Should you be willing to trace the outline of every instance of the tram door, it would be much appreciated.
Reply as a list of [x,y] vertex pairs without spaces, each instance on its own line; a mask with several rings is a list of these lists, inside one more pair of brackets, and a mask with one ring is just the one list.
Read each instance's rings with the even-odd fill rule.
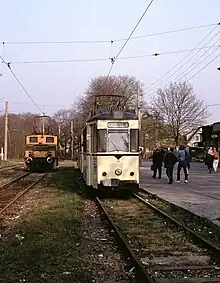
[[92,125],[88,125],[87,138],[87,152],[86,156],[87,162],[87,184],[88,186],[92,185],[92,179],[91,181],[92,171],[92,151],[91,153],[92,145]]

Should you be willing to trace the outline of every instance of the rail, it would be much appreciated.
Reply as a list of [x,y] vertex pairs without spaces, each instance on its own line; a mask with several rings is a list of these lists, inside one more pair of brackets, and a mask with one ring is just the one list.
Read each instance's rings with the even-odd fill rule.
[[17,177],[5,184],[1,186],[0,185],[0,190],[4,189],[19,181],[27,176],[31,174],[31,172],[27,172],[27,173],[21,175]]
[[[40,182],[47,174],[48,173],[46,173],[41,176],[34,182],[30,185],[24,189],[21,188],[20,192],[16,194],[14,198],[11,200],[9,197],[9,201],[4,205],[3,206],[0,210],[0,216],[9,208],[20,198],[25,194],[32,188]],[[9,185],[7,184],[9,186],[15,183],[16,182],[14,182]],[[28,176],[30,174],[29,172]]]
[[138,258],[135,253],[130,246],[128,242],[119,230],[114,222],[111,217],[106,210],[101,200],[97,197],[96,196],[96,201],[98,205],[101,209],[104,215],[109,222],[111,226],[116,233],[117,237],[124,248],[131,258],[134,266],[136,267],[139,273],[140,279],[140,280],[145,280],[140,282],[145,282],[152,283],[154,282],[151,278],[147,272],[147,271],[144,266]]
[[22,165],[24,164],[18,164],[16,165],[10,165],[2,167],[0,167],[0,172],[3,172],[8,171],[13,169],[22,168]]
[[[134,220],[129,220],[130,216],[123,213],[124,209],[126,210],[127,206],[123,206],[118,210],[118,204],[111,203],[112,200],[107,200],[107,206],[105,206],[106,202],[96,197],[96,202],[101,209],[103,214],[110,224],[123,247],[123,252],[126,252],[132,260],[132,264],[136,267],[136,271],[140,277],[139,282],[149,282],[166,283],[170,282],[181,283],[185,283],[220,282],[220,268],[217,264],[220,258],[220,248],[204,238],[191,229],[187,227],[154,205],[149,203],[138,194],[132,194],[136,199],[146,205],[147,211],[153,215],[158,215],[153,222],[157,224],[157,219],[159,219],[163,226],[160,228],[162,233],[166,236],[166,223],[170,223],[171,226],[175,227],[172,233],[180,233],[178,237],[184,237],[184,234],[187,234],[189,238],[188,242],[193,241],[199,250],[195,253],[197,257],[204,256],[208,253],[210,257],[209,263],[195,263],[190,260],[184,264],[181,260],[181,255],[179,264],[173,266],[169,264],[162,265],[154,264],[146,265],[141,256],[141,250],[151,249],[152,245],[140,244],[138,239],[143,236],[147,239],[152,237],[152,232],[148,230],[137,235],[138,237],[130,235],[130,230],[136,229]],[[132,204],[133,197],[128,206],[131,206],[131,211],[139,211],[136,215],[142,215],[143,219],[139,219],[140,223],[145,219],[144,213],[148,217],[146,212],[140,212],[137,207]],[[179,278],[167,277],[164,275],[160,278],[161,273],[170,274],[174,273],[179,274],[192,274],[190,275]],[[184,249],[186,249],[188,244],[184,244],[180,250],[184,254]],[[157,245],[153,247],[160,250],[160,245],[157,239],[156,241]],[[189,252],[193,254],[193,250],[189,247]],[[143,225],[136,228],[138,232]],[[121,211],[120,218],[117,211]],[[131,226],[127,226],[128,221]],[[169,259],[165,253],[165,258]],[[125,223],[121,225],[121,221]],[[123,230],[123,225],[126,231]],[[148,236],[148,231],[151,233]],[[133,242],[138,240],[138,243]],[[120,202],[122,200],[116,200]]]

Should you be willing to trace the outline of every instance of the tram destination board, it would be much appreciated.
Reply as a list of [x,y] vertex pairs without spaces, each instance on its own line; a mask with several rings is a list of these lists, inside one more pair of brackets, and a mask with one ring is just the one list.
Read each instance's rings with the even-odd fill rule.
[[129,123],[127,122],[108,122],[107,126],[109,127],[107,128],[128,128],[129,127]]

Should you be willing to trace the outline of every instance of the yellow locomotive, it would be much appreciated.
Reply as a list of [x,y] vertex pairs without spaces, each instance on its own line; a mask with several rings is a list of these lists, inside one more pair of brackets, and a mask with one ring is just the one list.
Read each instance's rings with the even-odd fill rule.
[[24,164],[25,170],[36,171],[48,171],[54,169],[58,166],[58,136],[53,134],[51,130],[50,123],[47,122],[50,121],[49,116],[37,116],[34,120],[34,129],[33,133],[25,136],[25,143]]

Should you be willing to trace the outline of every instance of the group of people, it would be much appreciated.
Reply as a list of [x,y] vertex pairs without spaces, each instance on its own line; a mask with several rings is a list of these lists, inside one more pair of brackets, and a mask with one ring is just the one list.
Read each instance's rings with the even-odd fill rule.
[[205,163],[207,166],[210,174],[213,170],[216,172],[218,167],[219,161],[219,153],[216,149],[215,147],[210,147],[208,151],[206,156]]
[[163,163],[164,163],[164,167],[166,168],[166,174],[169,180],[169,184],[173,184],[173,172],[175,164],[178,163],[177,172],[177,178],[176,182],[180,184],[180,174],[182,169],[183,169],[185,177],[185,183],[188,183],[188,179],[190,164],[189,154],[187,152],[184,146],[180,146],[179,150],[174,153],[174,149],[170,148],[167,153],[162,149],[158,149],[154,150],[153,155],[153,163],[151,168],[153,172],[153,178],[157,178],[156,177],[158,171],[158,179],[161,179]]

